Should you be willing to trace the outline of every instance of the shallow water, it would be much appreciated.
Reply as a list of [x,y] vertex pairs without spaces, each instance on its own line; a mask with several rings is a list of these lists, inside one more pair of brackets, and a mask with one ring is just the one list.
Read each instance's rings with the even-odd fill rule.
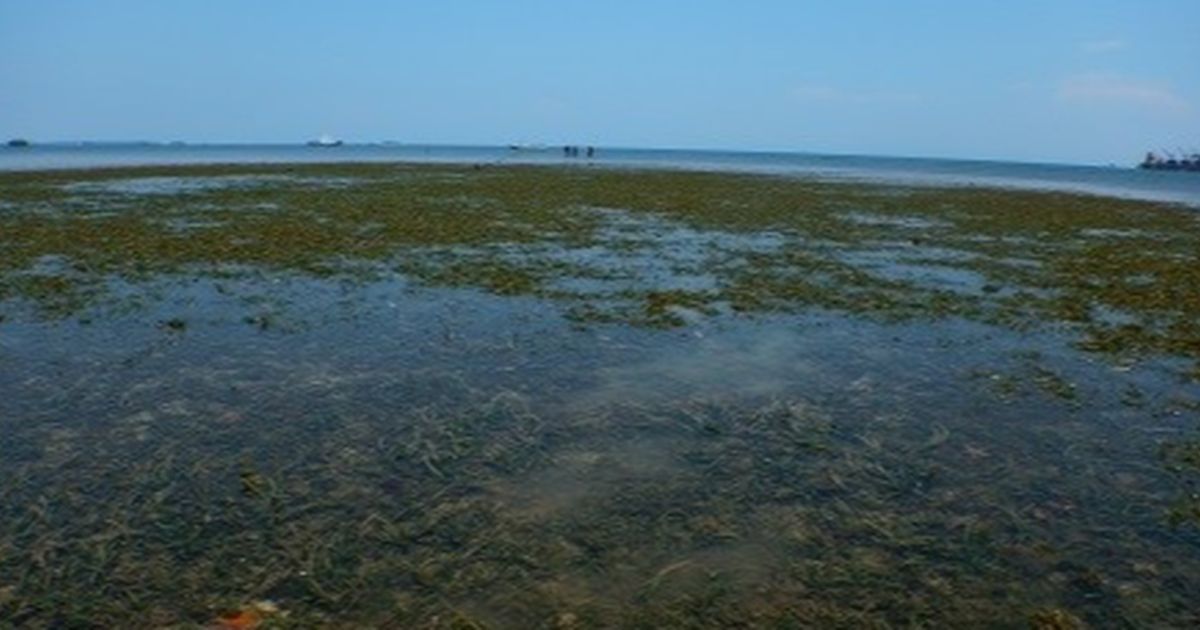
[[997,161],[820,154],[797,152],[753,152],[701,150],[639,149],[601,146],[593,159],[564,158],[560,147],[514,150],[507,147],[368,143],[347,145],[333,149],[281,144],[267,145],[70,144],[62,143],[20,148],[0,147],[0,171],[63,168],[83,168],[173,164],[388,162],[519,164],[560,164],[700,169],[725,172],[735,171],[797,175],[835,181],[862,181],[925,186],[985,186],[1041,190],[1053,190],[1171,202],[1200,206],[1200,179],[1195,173],[1139,170],[1129,167],[1023,163]]
[[[1196,438],[1200,385],[1180,379],[1180,360],[1162,357],[1131,364],[1080,352],[1067,330],[1005,328],[957,318],[888,322],[819,308],[742,314],[674,305],[682,315],[672,328],[579,321],[552,295],[499,295],[475,288],[445,288],[395,272],[352,278],[257,270],[234,276],[171,274],[109,281],[113,297],[69,318],[51,319],[20,300],[4,302],[0,351],[0,611],[20,626],[203,624],[256,600],[273,601],[280,625],[457,627],[1011,626],[1059,613],[1098,626],[1182,626],[1194,621],[1200,588],[1200,528],[1171,523],[1168,511],[1194,489],[1162,450]],[[459,255],[584,262],[611,274],[602,280],[569,279],[568,288],[591,297],[620,296],[620,287],[708,289],[695,270],[732,253],[779,253],[797,245],[775,232],[727,233],[609,209],[599,245],[552,241],[461,249]],[[920,275],[915,281],[950,291],[981,291],[977,279],[902,260],[885,244],[844,255],[867,273]],[[925,248],[925,260],[961,260],[951,249]]]
[[[6,324],[3,393],[6,539],[24,569],[4,573],[37,583],[98,579],[99,597],[147,596],[159,614],[204,620],[205,600],[269,597],[299,615],[322,609],[351,620],[379,605],[368,597],[402,592],[415,619],[453,609],[488,623],[525,625],[568,612],[605,625],[628,615],[697,614],[695,597],[716,597],[722,615],[750,615],[763,593],[804,599],[836,619],[986,619],[983,610],[1019,621],[1037,604],[1063,605],[1087,620],[1186,618],[1200,565],[1195,531],[1168,527],[1163,512],[1179,489],[1157,458],[1160,441],[1193,431],[1195,417],[1172,407],[1184,389],[1149,367],[1128,375],[1070,352],[1045,353],[1056,341],[968,324],[887,326],[823,315],[706,322],[681,331],[576,330],[535,300],[388,285],[353,290],[366,304],[338,313],[336,286],[293,286],[300,309],[333,317],[290,333],[217,319],[226,307],[190,287],[165,288],[167,300],[198,305],[181,333],[150,329],[143,320],[167,317],[175,308],[89,325]],[[248,465],[271,484],[269,507],[237,481]],[[1071,396],[1044,386],[1046,372],[1071,382]],[[1117,384],[1140,391],[1136,407],[1116,399]],[[1012,393],[995,386],[996,375],[1015,383]],[[172,604],[155,601],[166,591],[183,598]],[[927,597],[947,600],[931,610]]]

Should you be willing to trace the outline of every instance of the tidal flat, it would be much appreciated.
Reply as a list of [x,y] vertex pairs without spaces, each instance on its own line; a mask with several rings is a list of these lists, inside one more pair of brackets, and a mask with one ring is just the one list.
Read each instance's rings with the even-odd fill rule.
[[588,628],[1195,627],[1200,617],[1200,209],[1084,195],[971,187],[925,188],[728,173],[551,166],[308,164],[183,166],[0,173],[0,626],[40,628]]

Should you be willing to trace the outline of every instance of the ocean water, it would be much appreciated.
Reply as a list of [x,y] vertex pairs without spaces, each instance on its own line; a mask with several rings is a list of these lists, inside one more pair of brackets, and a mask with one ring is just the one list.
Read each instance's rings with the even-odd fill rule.
[[561,147],[513,149],[509,147],[400,144],[355,144],[332,148],[316,148],[303,145],[269,144],[175,145],[152,144],[51,144],[22,148],[0,147],[0,170],[60,169],[163,164],[336,162],[434,162],[453,163],[588,164],[622,167],[674,168],[790,174],[817,178],[937,186],[979,186],[1050,190],[1169,202],[1200,207],[1200,175],[1182,172],[1143,171],[1131,167],[1048,164],[995,161],[768,152],[612,148],[599,146],[594,158],[565,156]]

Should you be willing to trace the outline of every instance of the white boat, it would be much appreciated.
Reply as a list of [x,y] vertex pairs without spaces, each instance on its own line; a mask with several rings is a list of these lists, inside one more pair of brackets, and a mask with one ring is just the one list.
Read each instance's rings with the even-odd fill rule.
[[507,147],[512,151],[520,151],[539,152],[548,150],[547,145],[539,143],[533,143],[531,144],[527,143],[525,144],[511,144]]
[[309,141],[307,146],[318,147],[337,147],[342,145],[343,141],[335,138],[327,134],[322,134],[318,139]]

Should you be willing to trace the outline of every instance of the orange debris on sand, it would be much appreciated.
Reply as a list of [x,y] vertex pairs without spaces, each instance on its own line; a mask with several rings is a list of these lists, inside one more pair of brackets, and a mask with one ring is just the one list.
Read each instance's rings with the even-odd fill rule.
[[252,630],[258,627],[262,622],[262,617],[258,611],[253,609],[245,609],[221,616],[215,626],[215,630]]

